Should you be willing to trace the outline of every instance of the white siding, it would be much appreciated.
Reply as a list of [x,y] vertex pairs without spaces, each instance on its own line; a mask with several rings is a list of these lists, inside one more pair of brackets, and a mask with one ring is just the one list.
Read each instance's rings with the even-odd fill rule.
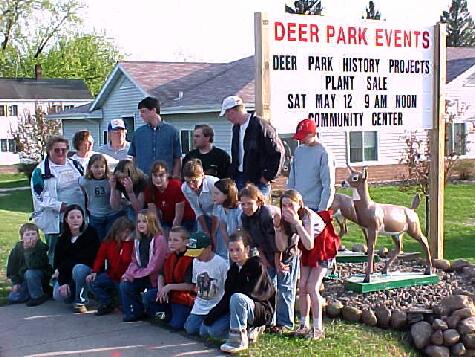
[[73,147],[72,140],[75,133],[82,130],[88,130],[92,135],[94,139],[94,143],[93,150],[95,150],[101,145],[100,140],[101,136],[99,130],[99,122],[98,120],[94,122],[89,120],[63,120],[63,136],[70,141],[70,151],[76,150]]

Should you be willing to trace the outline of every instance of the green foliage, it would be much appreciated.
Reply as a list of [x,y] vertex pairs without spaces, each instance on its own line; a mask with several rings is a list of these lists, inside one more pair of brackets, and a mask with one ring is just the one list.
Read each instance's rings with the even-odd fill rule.
[[473,20],[467,7],[467,0],[453,0],[448,10],[449,11],[444,11],[440,18],[441,21],[447,24],[447,30],[448,34],[446,43],[448,47],[469,47],[475,45],[475,25]]
[[293,2],[293,6],[285,5],[285,11],[288,13],[307,15],[322,15],[323,8],[321,4],[321,0],[298,0]]
[[375,7],[374,2],[370,0],[365,10],[366,14],[367,15],[363,16],[363,19],[368,19],[379,20],[381,19],[381,15],[380,11],[375,9]]

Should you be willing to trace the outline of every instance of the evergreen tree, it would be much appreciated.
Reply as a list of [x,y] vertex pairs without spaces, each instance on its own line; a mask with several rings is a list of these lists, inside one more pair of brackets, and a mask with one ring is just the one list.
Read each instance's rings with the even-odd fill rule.
[[322,9],[321,0],[298,0],[293,2],[293,7],[291,6],[285,5],[285,11],[288,13],[307,15],[322,15],[323,7]]
[[467,0],[453,0],[447,12],[445,10],[439,20],[447,24],[447,30],[448,34],[447,39],[447,47],[467,47],[475,45],[475,24],[467,8]]
[[365,10],[366,12],[366,16],[361,17],[364,19],[368,19],[379,20],[381,19],[381,14],[379,10],[375,10],[375,6],[373,1],[369,1],[368,6]]

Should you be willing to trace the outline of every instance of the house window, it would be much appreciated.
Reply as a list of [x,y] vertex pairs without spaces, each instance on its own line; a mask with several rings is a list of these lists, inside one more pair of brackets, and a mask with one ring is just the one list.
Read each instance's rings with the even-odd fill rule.
[[180,130],[180,136],[181,144],[182,154],[185,155],[190,151],[192,150],[193,144],[193,134],[194,130]]
[[9,116],[18,116],[18,105],[11,105],[8,107],[9,111]]
[[6,116],[7,111],[6,110],[6,106],[4,105],[0,105],[0,116]]
[[378,160],[377,149],[377,131],[359,131],[357,132],[349,132],[349,141],[350,163],[369,161],[374,161]]
[[57,113],[61,111],[61,105],[52,105],[50,108],[50,109],[49,113],[52,114]]
[[108,131],[103,131],[103,143],[102,141],[103,145],[109,144],[108,143]]
[[17,153],[16,144],[15,140],[13,139],[8,139],[8,151],[13,153]]
[[63,108],[65,110],[71,109],[74,108],[74,105],[64,105]]
[[445,151],[446,155],[452,155],[450,154],[461,155],[466,155],[466,138],[467,136],[465,123],[448,123],[446,127],[446,138],[447,136]]
[[0,151],[3,152],[7,152],[8,150],[8,140],[6,139],[0,139]]
[[124,121],[126,128],[127,132],[126,136],[126,140],[130,142],[132,141],[132,139],[134,131],[134,124],[135,120],[134,116],[129,116],[127,117],[122,117],[122,118]]

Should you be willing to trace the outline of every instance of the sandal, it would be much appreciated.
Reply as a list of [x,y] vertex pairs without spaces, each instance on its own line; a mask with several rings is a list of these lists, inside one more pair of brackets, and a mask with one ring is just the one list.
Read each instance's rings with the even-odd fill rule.
[[313,340],[317,340],[324,339],[325,337],[324,331],[316,328],[311,328],[306,336],[307,339]]
[[299,337],[304,337],[309,334],[310,330],[310,328],[304,325],[300,325],[300,327],[294,331],[294,336]]

